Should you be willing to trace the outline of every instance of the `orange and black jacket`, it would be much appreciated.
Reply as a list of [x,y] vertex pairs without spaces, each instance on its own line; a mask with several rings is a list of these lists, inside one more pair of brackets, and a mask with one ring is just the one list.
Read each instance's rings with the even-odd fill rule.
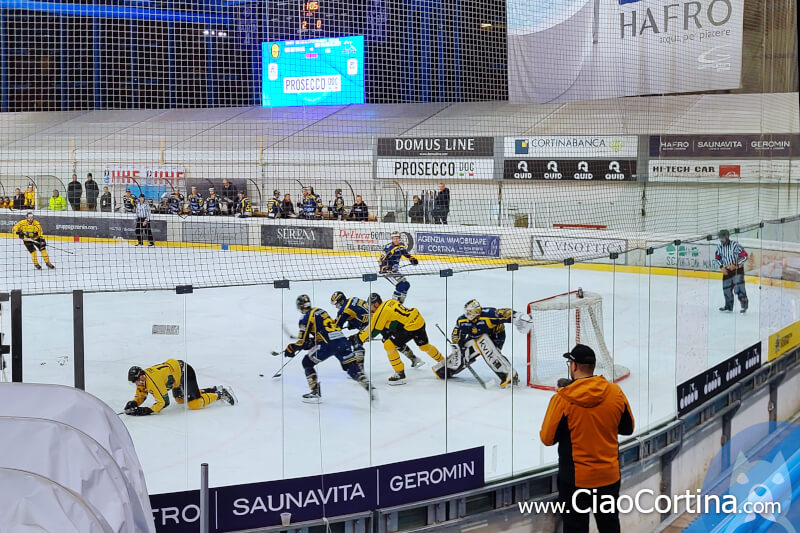
[[582,488],[595,488],[610,485],[620,480],[620,470],[618,456],[618,434],[631,435],[634,429],[634,419],[627,399],[619,386],[609,382],[602,375],[574,380],[572,384],[562,388],[551,398],[540,432],[541,441],[548,446],[558,443],[559,463],[559,475],[561,482]]

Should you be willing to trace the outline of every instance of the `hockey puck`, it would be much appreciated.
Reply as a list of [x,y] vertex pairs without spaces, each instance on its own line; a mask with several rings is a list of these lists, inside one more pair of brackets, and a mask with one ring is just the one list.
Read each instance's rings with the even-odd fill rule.
[[263,374],[259,374],[259,377],[264,377],[264,375]]

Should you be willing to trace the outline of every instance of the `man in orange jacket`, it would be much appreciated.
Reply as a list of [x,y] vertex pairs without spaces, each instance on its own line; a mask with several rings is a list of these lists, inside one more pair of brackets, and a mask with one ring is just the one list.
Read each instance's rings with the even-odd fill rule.
[[[541,441],[548,446],[558,443],[559,461],[558,483],[560,500],[566,503],[565,512],[562,516],[564,533],[589,532],[589,513],[576,511],[591,508],[593,500],[599,502],[604,495],[618,498],[621,478],[618,456],[618,434],[631,435],[634,429],[634,419],[627,399],[619,386],[594,373],[596,359],[594,351],[588,346],[577,344],[565,357],[568,361],[570,379],[562,385],[551,399],[540,432]],[[618,533],[620,529],[618,512],[611,513],[595,513],[595,519],[599,533]]]

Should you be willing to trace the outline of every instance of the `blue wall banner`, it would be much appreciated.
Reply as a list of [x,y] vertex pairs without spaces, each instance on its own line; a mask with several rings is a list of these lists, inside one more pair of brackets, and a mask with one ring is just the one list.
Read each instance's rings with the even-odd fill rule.
[[[290,513],[292,524],[306,521],[358,513],[467,491],[484,486],[484,453],[483,446],[461,451],[385,465],[338,473],[215,488],[210,489],[209,530],[214,533],[274,526],[281,524],[281,513]],[[154,495],[150,497],[156,529],[159,533],[195,533],[199,527],[199,490]]]
[[500,257],[500,236],[492,235],[478,235],[419,232],[416,234],[417,246],[417,253],[424,254],[455,256],[490,257]]

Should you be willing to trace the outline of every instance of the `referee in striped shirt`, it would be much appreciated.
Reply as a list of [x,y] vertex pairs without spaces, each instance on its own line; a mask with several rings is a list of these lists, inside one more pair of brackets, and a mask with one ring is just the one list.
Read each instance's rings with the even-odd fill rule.
[[745,313],[748,307],[748,300],[745,288],[744,265],[748,257],[747,253],[738,242],[730,240],[728,230],[721,230],[719,234],[720,244],[716,247],[715,259],[721,269],[723,277],[723,289],[725,304],[719,311],[732,312],[734,305],[734,292],[738,298],[741,308],[740,312]]
[[151,215],[151,211],[150,207],[147,203],[144,194],[139,195],[139,201],[136,205],[136,227],[135,229],[138,242],[137,246],[142,246],[144,236],[146,235],[149,241],[149,246],[154,246],[154,239],[150,223]]

